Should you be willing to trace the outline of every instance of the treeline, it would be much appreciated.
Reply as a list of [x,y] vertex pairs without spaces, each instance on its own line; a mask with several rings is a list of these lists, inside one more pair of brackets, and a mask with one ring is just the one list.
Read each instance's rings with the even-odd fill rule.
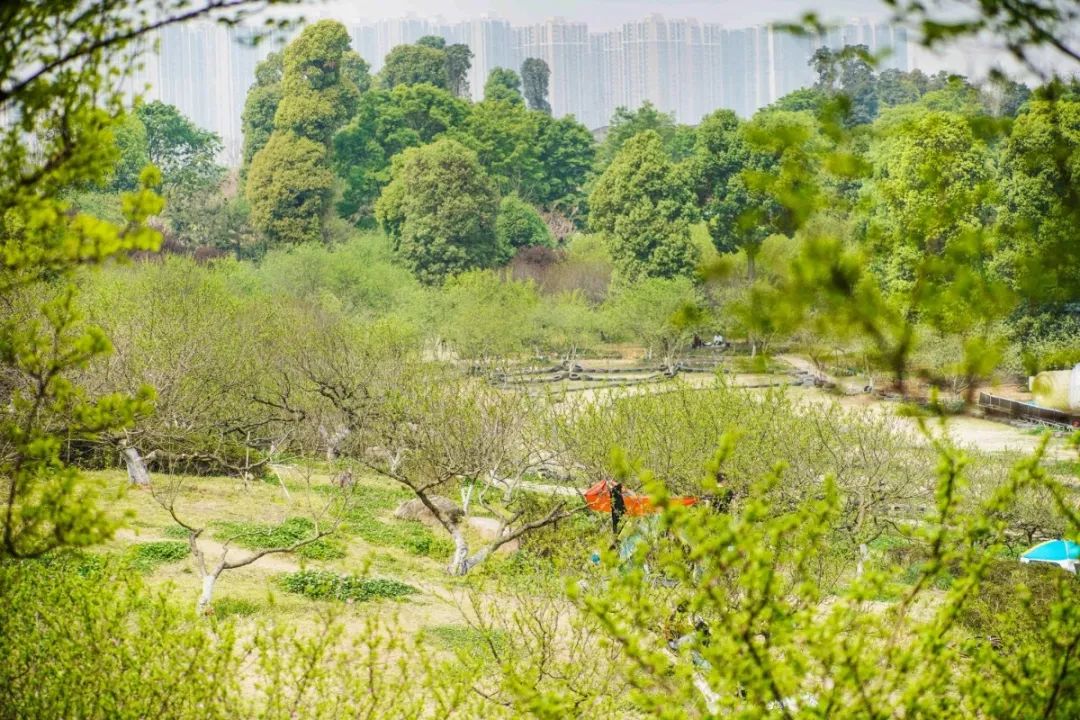
[[[117,134],[122,159],[110,189],[131,188],[141,164],[150,159],[164,171],[166,248],[258,259],[270,249],[318,242],[334,245],[376,225],[390,239],[394,260],[424,284],[435,285],[468,270],[509,267],[514,278],[533,280],[546,293],[577,292],[593,308],[612,291],[645,278],[688,278],[696,287],[701,330],[748,336],[756,349],[785,338],[898,376],[925,370],[934,382],[966,385],[1000,367],[1022,373],[1073,363],[1080,326],[1069,303],[1080,290],[1076,244],[1075,161],[1080,134],[1077,85],[1051,82],[1035,90],[1005,79],[976,88],[960,76],[877,69],[865,46],[818,50],[809,61],[818,76],[815,85],[789,94],[745,121],[722,109],[687,127],[647,103],[635,111],[619,109],[601,141],[571,117],[552,119],[547,98],[548,69],[540,59],[490,73],[481,103],[466,100],[470,50],[433,37],[393,49],[377,77],[351,48],[343,25],[326,20],[307,27],[289,46],[260,63],[244,109],[244,161],[235,193],[221,194],[224,171],[211,163],[218,141],[160,103],[139,107]],[[872,322],[859,312],[876,305]],[[592,232],[598,242],[571,238]]]
[[[503,265],[520,246],[550,245],[554,242],[538,212],[575,215],[584,203],[582,190],[594,156],[593,139],[586,128],[570,118],[553,120],[547,100],[548,69],[543,61],[533,59],[523,65],[521,76],[509,69],[496,69],[486,83],[483,102],[470,104],[464,77],[472,55],[464,45],[447,45],[439,38],[423,38],[416,44],[394,48],[378,78],[369,77],[365,64],[349,48],[345,27],[332,21],[309,26],[282,54],[271,54],[259,69],[245,109],[245,194],[251,204],[252,224],[270,245],[332,240],[346,232],[334,224],[340,220],[364,227],[379,222],[395,240],[404,263],[425,281],[436,282],[465,269]],[[316,77],[308,65],[327,69]]]

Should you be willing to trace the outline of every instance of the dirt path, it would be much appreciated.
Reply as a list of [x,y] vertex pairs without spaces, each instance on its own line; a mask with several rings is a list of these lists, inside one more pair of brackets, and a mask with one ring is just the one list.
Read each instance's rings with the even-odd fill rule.
[[[989,452],[1007,452],[1028,453],[1036,449],[1041,441],[1041,435],[1010,424],[977,417],[961,415],[948,418],[943,430],[938,422],[929,423],[929,428],[935,437],[947,436],[955,444],[961,447]],[[899,403],[882,400],[866,394],[839,396],[816,389],[798,388],[793,390],[797,397],[805,402],[838,403],[841,407],[879,413],[893,417],[898,428],[913,432],[917,442],[924,444],[930,441],[918,432],[917,421],[913,418],[898,415]],[[1073,457],[1061,438],[1053,438],[1048,449],[1048,457],[1063,459]]]
[[820,370],[811,360],[798,356],[797,355],[777,355],[775,359],[782,361],[786,363],[798,371],[803,371],[829,382],[837,383],[837,379]]

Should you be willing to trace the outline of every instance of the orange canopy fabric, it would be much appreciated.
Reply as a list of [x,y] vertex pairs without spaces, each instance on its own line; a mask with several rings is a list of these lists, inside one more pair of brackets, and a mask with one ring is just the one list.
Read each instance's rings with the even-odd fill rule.
[[[583,493],[587,506],[592,510],[598,512],[611,512],[612,506],[611,494],[606,480],[601,480],[594,484]],[[642,516],[656,513],[661,510],[654,506],[649,499],[648,496],[623,490],[623,498],[626,509],[626,514],[630,516]],[[693,505],[699,501],[697,497],[674,497],[671,501],[688,506]]]

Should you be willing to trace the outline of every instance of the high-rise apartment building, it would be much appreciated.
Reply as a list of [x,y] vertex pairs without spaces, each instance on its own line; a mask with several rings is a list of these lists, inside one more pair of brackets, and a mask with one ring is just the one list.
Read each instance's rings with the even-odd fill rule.
[[579,117],[592,101],[589,84],[585,80],[593,67],[590,40],[587,25],[558,18],[544,23],[517,28],[516,69],[529,57],[545,60],[551,72],[549,83],[549,99],[553,114],[557,116],[572,114]]
[[[391,49],[429,35],[441,35],[449,43],[466,43],[475,55],[468,78],[473,99],[481,99],[487,75],[497,66],[519,70],[526,57],[543,58],[550,68],[550,100],[555,116],[572,114],[592,129],[605,126],[617,107],[637,108],[647,100],[684,123],[697,123],[702,116],[718,108],[728,108],[745,117],[794,90],[813,84],[815,77],[807,62],[817,47],[864,43],[872,53],[885,55],[882,66],[908,70],[910,60],[906,30],[890,25],[853,21],[818,38],[794,36],[773,27],[729,28],[690,19],[669,19],[656,14],[608,32],[591,33],[584,23],[558,19],[519,28],[492,16],[454,24],[412,16],[349,26],[354,48],[377,73]],[[198,124],[222,135],[227,161],[238,162],[242,141],[240,116],[256,64],[287,39],[281,36],[252,46],[249,30],[206,23],[165,28],[159,35],[160,55],[146,58],[144,67],[129,83],[134,94],[150,84],[146,97],[175,104]]]
[[484,85],[489,74],[496,67],[519,69],[521,60],[518,51],[518,40],[515,31],[507,21],[494,18],[483,18],[447,27],[444,35],[449,43],[463,43],[469,46],[473,53],[473,58],[468,77],[472,98],[478,100],[482,98]]

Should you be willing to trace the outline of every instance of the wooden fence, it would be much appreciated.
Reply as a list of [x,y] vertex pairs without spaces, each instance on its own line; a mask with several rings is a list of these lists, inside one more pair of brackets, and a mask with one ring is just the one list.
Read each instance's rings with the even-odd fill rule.
[[1042,407],[1032,403],[1008,399],[983,392],[979,396],[978,402],[979,406],[990,413],[1062,428],[1077,427],[1080,422],[1080,416],[1075,415],[1055,409]]

